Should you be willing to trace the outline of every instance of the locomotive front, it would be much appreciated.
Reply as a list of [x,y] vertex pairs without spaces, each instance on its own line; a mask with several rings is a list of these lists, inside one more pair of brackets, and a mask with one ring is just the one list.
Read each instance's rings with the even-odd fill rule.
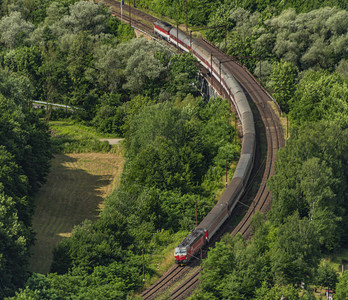
[[186,264],[188,260],[187,259],[187,248],[185,247],[176,247],[174,252],[175,262],[178,264]]

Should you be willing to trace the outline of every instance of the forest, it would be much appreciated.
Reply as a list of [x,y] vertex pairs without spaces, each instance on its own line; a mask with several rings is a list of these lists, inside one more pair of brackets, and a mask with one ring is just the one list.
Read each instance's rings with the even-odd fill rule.
[[[235,129],[232,125],[234,118],[226,101],[219,99],[203,100],[197,89],[197,64],[192,55],[173,53],[161,45],[142,38],[136,40],[133,30],[113,17],[106,6],[88,1],[64,0],[0,0],[0,200],[0,299],[134,299],[142,287],[142,248],[148,253],[171,250],[195,226],[195,201],[199,201],[198,216],[201,220],[214,204],[224,187],[222,179],[226,161],[231,166],[239,159],[240,145],[234,143]],[[275,174],[268,183],[273,196],[272,208],[267,217],[257,213],[252,222],[252,239],[245,240],[239,235],[233,238],[227,235],[212,249],[202,264],[201,284],[192,299],[279,299],[282,295],[290,299],[314,299],[313,286],[329,287],[335,291],[338,300],[348,297],[348,270],[341,275],[326,260],[340,249],[346,249],[348,241],[347,219],[348,171],[348,9],[346,1],[266,1],[189,0],[188,18],[190,26],[203,27],[226,26],[227,30],[209,29],[201,33],[233,57],[260,57],[241,61],[251,70],[278,102],[283,112],[291,120],[290,136],[284,149],[279,151]],[[36,240],[31,225],[35,195],[48,174],[53,153],[62,151],[49,134],[49,121],[67,117],[77,123],[94,127],[97,131],[125,138],[123,149],[126,161],[120,185],[105,201],[105,207],[96,222],[87,220],[74,228],[72,237],[64,239],[56,248],[50,274],[45,275],[28,272],[29,248]],[[186,0],[135,0],[136,5],[185,24]],[[73,114],[60,110],[32,109],[31,100],[63,104],[80,108]],[[146,267],[147,281],[156,273],[156,266],[150,262]],[[87,148],[90,141],[82,141],[82,146]],[[92,149],[106,150],[102,145]]]

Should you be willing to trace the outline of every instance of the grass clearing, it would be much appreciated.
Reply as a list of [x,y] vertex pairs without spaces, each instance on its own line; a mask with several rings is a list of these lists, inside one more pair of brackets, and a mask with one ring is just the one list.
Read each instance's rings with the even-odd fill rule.
[[76,137],[87,137],[99,139],[104,138],[110,138],[115,136],[108,134],[103,134],[99,133],[92,127],[86,126],[75,122],[71,120],[64,120],[62,121],[50,121],[50,127],[53,131],[57,131],[62,135],[68,135]]
[[101,141],[101,139],[114,138],[116,137],[108,134],[101,134],[97,132],[94,128],[78,124],[70,120],[66,120],[62,121],[50,121],[50,128],[52,137],[53,153],[76,153],[97,152],[101,152],[105,153],[117,151],[118,148],[110,144],[106,141]]
[[36,198],[36,207],[33,219],[33,228],[36,233],[36,244],[31,248],[32,254],[30,268],[31,271],[44,274],[48,273],[52,259],[52,252],[54,248],[62,238],[70,236],[72,230],[74,226],[79,224],[86,219],[95,220],[103,206],[103,199],[112,192],[113,189],[118,186],[123,167],[124,160],[120,152],[120,148],[114,147],[119,150],[114,153],[93,153],[57,154],[52,161],[51,171],[48,176],[46,184],[41,188]]

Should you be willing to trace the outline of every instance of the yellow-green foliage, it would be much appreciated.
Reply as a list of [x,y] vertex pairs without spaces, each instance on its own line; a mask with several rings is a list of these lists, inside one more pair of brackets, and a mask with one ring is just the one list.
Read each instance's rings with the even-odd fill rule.
[[54,153],[73,153],[96,152],[103,152],[105,153],[111,151],[112,147],[108,142],[99,140],[109,136],[98,134],[93,128],[79,124],[76,124],[71,121],[52,121],[50,124],[50,129],[53,137],[52,142],[54,149]]

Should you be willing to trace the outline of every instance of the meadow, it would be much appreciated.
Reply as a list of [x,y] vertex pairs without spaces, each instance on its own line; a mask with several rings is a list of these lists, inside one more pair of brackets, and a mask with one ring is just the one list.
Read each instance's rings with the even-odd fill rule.
[[[54,131],[53,142],[57,145],[61,145],[61,153],[55,154],[51,162],[51,169],[46,182],[41,188],[36,197],[35,210],[33,221],[33,228],[36,233],[36,241],[31,251],[30,271],[45,274],[49,272],[52,259],[52,251],[62,238],[69,237],[74,226],[79,224],[86,219],[95,220],[103,206],[104,198],[110,194],[114,188],[118,186],[124,162],[119,146],[103,146],[112,150],[108,153],[90,152],[90,147],[82,148],[82,140],[94,141],[94,145],[98,145],[98,139],[102,138],[86,127],[78,126],[68,122],[54,122],[50,128]],[[75,152],[87,152],[85,153],[65,153],[69,149],[74,152],[73,145],[77,147]],[[63,136],[65,140],[69,139],[69,147],[60,141]],[[101,144],[108,144],[106,141]]]

